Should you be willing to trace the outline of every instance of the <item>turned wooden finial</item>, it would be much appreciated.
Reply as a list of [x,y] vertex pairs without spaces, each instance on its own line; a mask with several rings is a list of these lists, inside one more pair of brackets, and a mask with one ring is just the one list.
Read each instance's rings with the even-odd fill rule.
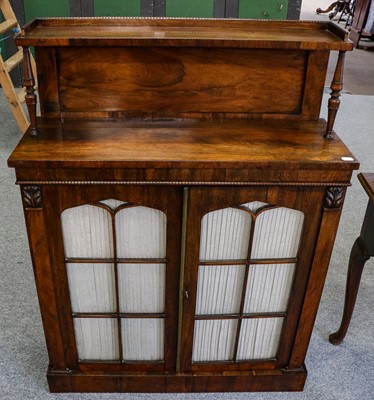
[[345,51],[340,51],[333,79],[331,85],[331,96],[328,103],[328,118],[326,131],[325,136],[328,139],[333,139],[333,128],[337,112],[339,108],[340,102],[339,98],[343,87],[343,75],[345,55]]
[[36,111],[37,97],[35,93],[35,82],[33,74],[31,65],[30,54],[28,46],[25,46],[23,50],[24,70],[23,83],[26,89],[26,94],[25,99],[29,114],[30,122],[30,134],[37,135],[36,115]]

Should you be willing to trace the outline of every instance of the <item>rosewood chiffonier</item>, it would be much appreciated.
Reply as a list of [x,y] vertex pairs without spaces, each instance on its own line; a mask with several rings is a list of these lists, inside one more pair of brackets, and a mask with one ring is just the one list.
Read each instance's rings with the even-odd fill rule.
[[[358,163],[333,130],[343,79],[344,54],[353,48],[344,30],[328,22],[181,19],[65,18],[35,20],[24,28],[16,42],[24,48],[25,82],[31,125],[8,160],[20,185],[40,307],[49,355],[48,383],[52,392],[127,392],[286,391],[303,390],[307,372],[304,362],[321,295],[346,191]],[[330,50],[339,52],[329,103],[328,121],[319,118]],[[36,98],[28,48],[34,46],[37,65],[41,116],[36,118]]]

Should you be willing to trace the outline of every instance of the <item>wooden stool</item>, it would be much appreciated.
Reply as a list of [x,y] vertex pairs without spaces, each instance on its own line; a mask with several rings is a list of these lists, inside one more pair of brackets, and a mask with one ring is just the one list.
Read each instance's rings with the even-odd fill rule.
[[368,204],[361,231],[360,235],[356,240],[352,248],[348,268],[345,302],[342,320],[339,330],[329,336],[329,341],[336,346],[342,342],[347,332],[354,308],[356,300],[363,268],[367,260],[374,255],[374,173],[360,173],[358,177],[369,198]]

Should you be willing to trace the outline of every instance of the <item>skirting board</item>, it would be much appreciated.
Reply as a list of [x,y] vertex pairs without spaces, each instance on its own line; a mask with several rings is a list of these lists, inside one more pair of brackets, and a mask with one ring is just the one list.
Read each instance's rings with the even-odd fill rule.
[[137,392],[142,393],[146,392],[153,393],[200,392],[251,392],[302,391],[307,377],[307,371],[304,365],[301,369],[293,370],[261,370],[224,374],[220,373],[188,374],[173,374],[167,375],[155,374],[139,375],[121,374],[117,372],[103,374],[98,372],[65,371],[49,369],[47,374],[50,391],[55,393],[64,392]]

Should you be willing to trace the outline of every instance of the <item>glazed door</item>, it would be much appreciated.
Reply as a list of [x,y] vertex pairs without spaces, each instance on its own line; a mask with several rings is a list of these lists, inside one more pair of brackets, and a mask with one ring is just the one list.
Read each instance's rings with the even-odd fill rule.
[[44,187],[43,195],[48,198],[51,205],[46,212],[47,229],[50,235],[50,251],[55,270],[55,284],[59,299],[59,316],[65,344],[65,355],[67,368],[84,370],[153,371],[175,371],[176,356],[177,325],[181,219],[182,198],[180,189],[172,187],[130,186],[98,186],[85,187],[66,186],[58,187]]
[[180,340],[181,346],[180,371],[212,371],[271,368],[278,368],[287,365],[304,296],[315,241],[317,236],[322,210],[323,188],[276,187],[236,188],[216,188],[190,188],[186,196],[185,243],[183,273],[184,284],[181,291],[183,302],[183,318]]

